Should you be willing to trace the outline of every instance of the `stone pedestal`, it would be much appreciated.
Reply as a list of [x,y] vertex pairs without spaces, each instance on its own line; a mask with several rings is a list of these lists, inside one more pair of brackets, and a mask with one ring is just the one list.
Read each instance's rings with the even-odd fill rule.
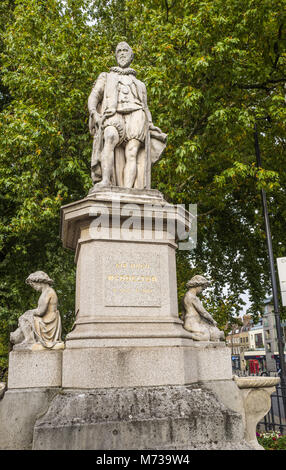
[[0,449],[9,450],[30,450],[32,446],[34,427],[37,418],[46,412],[53,398],[60,392],[62,384],[62,350],[50,350],[44,349],[36,351],[28,350],[18,350],[10,352],[9,357],[8,382],[8,387],[3,396],[0,395]]
[[178,318],[175,251],[177,246],[175,240],[181,230],[190,228],[190,214],[181,208],[177,211],[175,207],[166,203],[158,191],[152,190],[147,191],[131,190],[119,191],[117,187],[115,193],[110,190],[93,193],[87,198],[68,205],[62,208],[62,238],[64,247],[75,250],[75,259],[77,266],[76,293],[76,308],[77,316],[74,328],[67,338],[66,345],[68,349],[75,348],[128,345],[128,339],[132,341],[136,338],[189,338],[189,333],[182,331],[181,322]]
[[112,388],[89,391],[80,390],[66,391],[56,396],[49,408],[48,412],[37,420],[34,430],[33,449],[38,450],[54,449],[59,450],[144,450],[199,449],[203,450],[252,449],[244,439],[244,428],[241,415],[228,409],[208,390],[204,390],[197,386],[166,386],[164,387]]
[[[63,207],[61,227],[63,246],[74,250],[77,267],[76,290],[76,319],[74,327],[66,339],[66,348],[63,354],[63,388],[91,388],[158,385],[195,383],[199,378],[198,364],[205,361],[208,370],[211,358],[204,359],[203,347],[199,348],[184,329],[178,316],[175,249],[177,241],[186,237],[192,222],[192,215],[182,208],[168,204],[157,190],[129,190],[121,188],[102,188],[92,190],[87,198]],[[228,363],[228,353],[218,346],[210,350],[214,363]],[[222,374],[229,376],[231,360]]]
[[4,396],[0,401],[0,450],[31,450],[33,439],[34,427],[36,420],[46,412],[53,398],[59,393],[60,389],[56,388],[29,388],[23,389],[10,389],[6,391]]
[[[76,321],[66,340],[66,350],[14,350],[9,357],[8,389],[0,403],[0,449],[94,449],[110,450],[149,449],[245,449],[258,448],[253,436],[257,419],[268,410],[268,392],[251,393],[232,380],[231,353],[224,342],[194,342],[178,317],[175,252],[178,240],[185,238],[191,224],[191,215],[182,208],[178,209],[166,203],[158,190],[141,191],[116,188],[92,190],[87,198],[63,207],[61,232],[64,246],[74,250],[77,267],[76,292]],[[256,394],[261,404],[255,408]]]
[[63,361],[63,388],[76,388],[91,389],[113,387],[176,385],[190,384],[212,380],[231,380],[231,359],[229,349],[223,344],[211,343],[207,345],[187,344],[183,340],[181,345],[166,345],[156,346],[147,344],[143,346],[134,343],[132,347],[99,347],[71,349],[64,352]]
[[8,389],[17,389],[48,388],[61,387],[62,383],[62,350],[42,350],[40,351],[14,351],[10,352],[9,357],[8,384]]

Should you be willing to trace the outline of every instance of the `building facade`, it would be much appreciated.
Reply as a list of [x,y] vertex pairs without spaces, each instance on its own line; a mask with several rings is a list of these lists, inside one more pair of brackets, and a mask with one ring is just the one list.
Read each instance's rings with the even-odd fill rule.
[[246,314],[243,318],[243,326],[235,326],[226,338],[226,345],[231,348],[232,362],[234,369],[246,370],[247,365],[245,357],[245,352],[249,350],[250,345],[249,344],[249,331],[251,328],[251,317]]
[[[232,360],[233,368],[243,371],[247,370],[251,372],[254,366],[255,371],[261,373],[262,371],[273,372],[277,372],[280,366],[279,361],[278,347],[276,326],[275,317],[273,309],[272,299],[270,298],[264,301],[262,316],[255,325],[250,316],[246,315],[243,318],[243,326],[235,326],[226,338],[226,345],[231,348],[232,354]],[[286,327],[286,321],[281,323],[283,333],[285,339]]]
[[[265,341],[265,350],[267,370],[270,371],[276,371],[280,368],[279,359],[277,334],[275,316],[273,307],[272,300],[273,299],[269,298],[264,301],[263,324],[264,333]],[[286,322],[281,322],[282,331],[285,344]]]

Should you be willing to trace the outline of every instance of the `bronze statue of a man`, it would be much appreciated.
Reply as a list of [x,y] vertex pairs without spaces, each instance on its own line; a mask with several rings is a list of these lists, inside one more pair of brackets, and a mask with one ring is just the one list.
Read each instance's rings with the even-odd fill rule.
[[100,74],[94,85],[88,100],[88,105],[90,116],[89,125],[90,131],[94,138],[91,165],[91,174],[93,183],[103,187],[113,185],[128,188],[136,188],[141,189],[150,188],[151,176],[151,165],[159,159],[166,145],[167,137],[158,127],[153,126],[151,115],[147,103],[147,94],[145,84],[137,79],[135,70],[129,67],[133,59],[133,52],[130,46],[125,42],[120,42],[116,48],[116,56],[118,67],[112,67],[109,72],[104,72]]

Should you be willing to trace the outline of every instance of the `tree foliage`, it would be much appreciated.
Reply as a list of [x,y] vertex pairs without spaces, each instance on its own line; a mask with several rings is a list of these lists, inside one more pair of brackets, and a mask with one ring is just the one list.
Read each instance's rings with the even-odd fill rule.
[[[1,56],[0,99],[1,107],[0,176],[1,198],[0,244],[1,248],[0,274],[1,278],[0,343],[8,346],[8,332],[15,327],[17,317],[37,299],[24,282],[28,274],[37,269],[45,270],[54,279],[66,332],[70,327],[73,316],[75,273],[73,254],[63,249],[59,235],[59,208],[63,205],[84,197],[91,185],[90,170],[91,139],[88,132],[87,99],[96,76],[114,64],[114,50],[118,41],[126,39],[135,51],[134,67],[147,86],[149,103],[154,123],[169,135],[166,153],[153,170],[152,186],[158,188],[171,203],[198,204],[198,242],[196,250],[190,253],[179,252],[177,266],[179,300],[184,295],[186,281],[194,274],[199,273],[211,277],[214,286],[209,300],[221,325],[238,312],[241,293],[249,289],[254,314],[269,288],[269,271],[259,191],[262,187],[267,190],[275,257],[285,256],[286,210],[285,111],[285,0],[145,0],[113,0],[106,2],[99,0],[5,0],[1,5],[0,40]],[[263,168],[256,168],[253,134],[254,121],[258,124]]]

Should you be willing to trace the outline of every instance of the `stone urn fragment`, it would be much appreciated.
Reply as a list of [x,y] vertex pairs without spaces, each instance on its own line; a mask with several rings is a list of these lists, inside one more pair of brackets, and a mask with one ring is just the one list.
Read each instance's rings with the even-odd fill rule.
[[256,428],[259,421],[267,414],[271,407],[271,394],[275,392],[275,388],[280,382],[280,377],[242,377],[234,376],[233,378],[239,389],[243,400],[245,415],[245,439],[255,450],[264,450],[264,448],[258,443],[256,435]]

